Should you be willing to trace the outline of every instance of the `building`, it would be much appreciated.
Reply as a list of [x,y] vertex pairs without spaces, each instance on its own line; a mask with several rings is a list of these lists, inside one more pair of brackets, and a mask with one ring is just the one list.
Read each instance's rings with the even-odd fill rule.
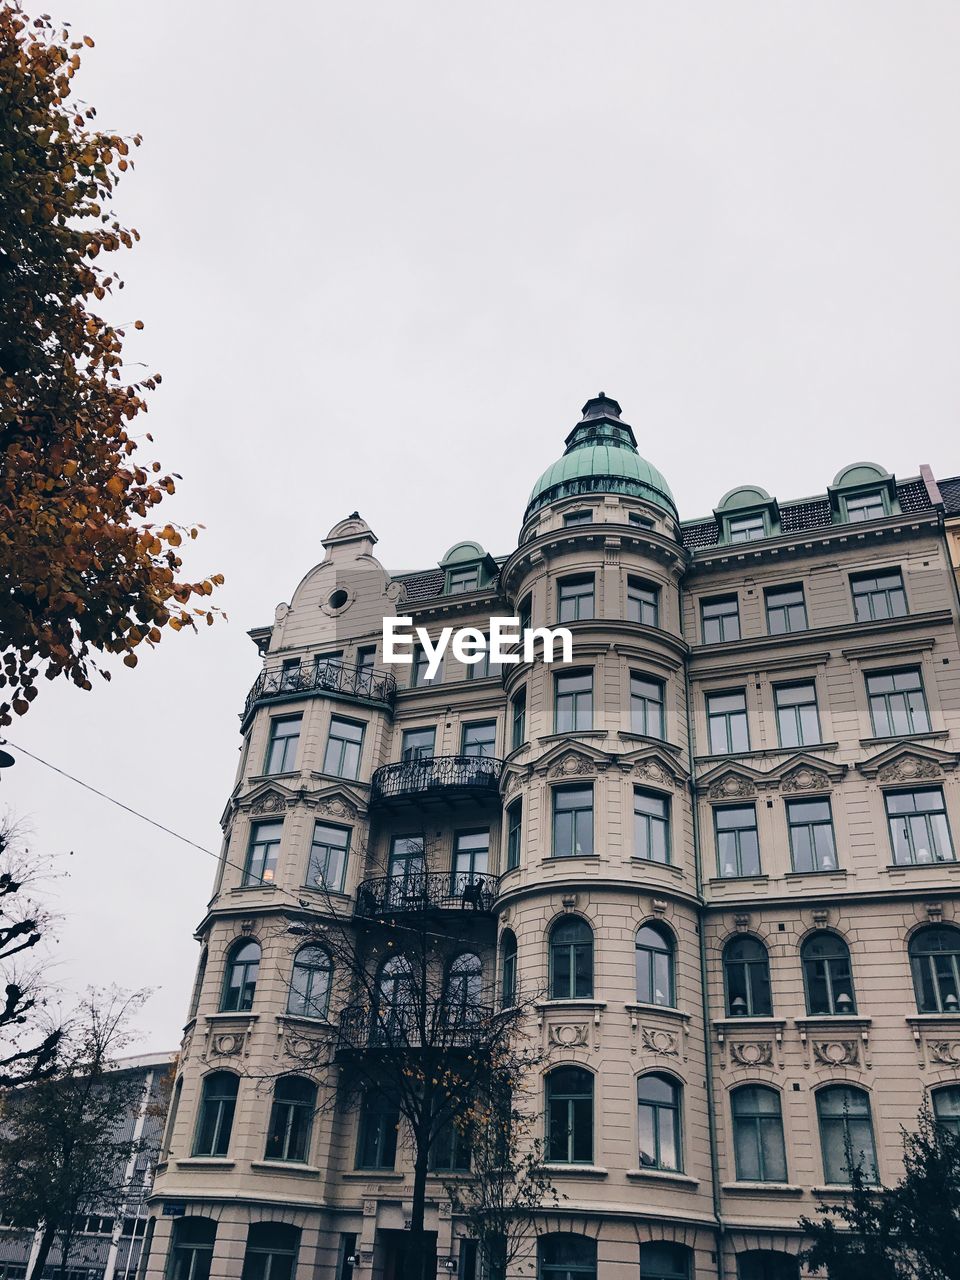
[[[710,518],[681,522],[666,480],[642,457],[616,402],[602,394],[588,402],[560,457],[534,485],[515,551],[496,559],[475,542],[458,543],[433,570],[389,575],[374,556],[375,536],[356,512],[330,530],[322,563],[309,571],[272,625],[252,632],[265,663],[242,712],[243,758],[225,814],[224,862],[198,935],[202,951],[156,1189],[156,1228],[147,1276],[214,1280],[394,1280],[410,1192],[409,1171],[382,1115],[310,1113],[311,1081],[298,1098],[311,1116],[294,1151],[278,1143],[298,1100],[264,1087],[302,1037],[338,1024],[322,956],[302,954],[283,922],[320,898],[318,879],[355,911],[424,867],[451,885],[447,908],[462,915],[458,877],[497,885],[459,952],[479,956],[487,988],[543,990],[537,1030],[551,1061],[542,1083],[550,1172],[567,1199],[537,1224],[539,1280],[756,1280],[796,1277],[797,1219],[845,1185],[845,1138],[884,1181],[897,1177],[901,1135],[926,1095],[944,1123],[960,1124],[960,660],[957,597],[945,532],[944,499],[930,473],[903,480],[868,462],[843,467],[822,495],[783,502],[752,485],[724,494]],[[431,682],[420,658],[398,686],[381,661],[382,618],[399,613],[426,627],[486,625],[497,614],[571,629],[573,665],[466,666],[450,658]],[[474,1261],[435,1177],[429,1189],[439,1265],[469,1278]]]
[[[130,1076],[133,1093],[139,1083],[138,1100],[113,1138],[117,1143],[130,1143],[133,1152],[125,1167],[117,1171],[117,1185],[121,1186],[124,1201],[118,1213],[114,1206],[99,1206],[100,1210],[84,1214],[78,1223],[67,1259],[66,1280],[131,1280],[136,1275],[144,1239],[150,1219],[147,1207],[166,1104],[166,1088],[177,1057],[173,1052],[125,1057],[116,1062],[116,1070]],[[4,1225],[0,1217],[0,1280],[24,1280],[40,1236]],[[55,1243],[38,1280],[53,1280],[61,1275],[60,1241]]]

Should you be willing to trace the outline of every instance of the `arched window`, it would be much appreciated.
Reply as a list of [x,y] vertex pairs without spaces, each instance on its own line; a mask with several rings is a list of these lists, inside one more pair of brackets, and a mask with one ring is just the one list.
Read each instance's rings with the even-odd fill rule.
[[597,1252],[596,1241],[592,1238],[570,1232],[542,1235],[538,1240],[538,1280],[597,1280]]
[[546,1078],[547,1132],[547,1157],[550,1162],[569,1164],[591,1164],[593,1159],[593,1114],[594,1080],[590,1072],[575,1066],[563,1066],[554,1069]]
[[689,1280],[691,1273],[691,1252],[687,1247],[680,1244],[661,1241],[649,1241],[640,1245],[640,1280]]
[[474,1024],[481,1015],[481,1004],[483,977],[480,957],[470,952],[460,954],[450,964],[446,978],[445,1006],[450,1025],[455,1027]]
[[960,931],[951,927],[933,927],[923,929],[914,934],[909,943],[909,952],[919,1013],[960,1013]]
[[517,941],[513,931],[505,930],[501,937],[501,1008],[513,1008],[516,1002],[517,992]]
[[796,1255],[776,1250],[748,1250],[737,1254],[737,1272],[738,1280],[800,1280],[799,1260]]
[[747,1085],[733,1091],[731,1099],[737,1181],[786,1183],[787,1179],[786,1161],[780,1097],[775,1089],[760,1085]]
[[313,1118],[316,1108],[317,1087],[313,1082],[303,1077],[292,1076],[279,1079],[275,1085],[264,1159],[297,1162],[305,1162],[308,1157]]
[[635,947],[637,996],[638,1002],[673,1007],[675,1003],[674,982],[674,945],[672,937],[658,925],[649,924],[641,927],[636,934]]
[[196,1016],[201,998],[207,964],[208,952],[205,946],[201,953],[190,1004],[189,1015],[190,1019]]
[[291,1014],[304,1017],[325,1018],[329,1004],[331,976],[331,958],[324,948],[314,945],[307,945],[299,949],[294,957],[288,999],[287,1011]]
[[960,1137],[960,1086],[948,1086],[936,1090],[933,1094],[933,1109],[936,1122]]
[[849,953],[846,943],[838,935],[828,932],[819,932],[807,938],[801,948],[801,955],[806,994],[807,1015],[855,1014],[856,1008]]
[[764,945],[754,937],[739,937],[730,940],[724,949],[723,960],[727,1016],[736,1017],[741,1016],[764,1017],[772,1015],[772,1004],[768,954]]
[[550,937],[550,999],[590,998],[593,994],[593,933],[586,921],[579,917],[570,917],[559,921],[554,925]]
[[211,1219],[203,1217],[185,1216],[174,1220],[167,1273],[167,1280],[209,1280],[213,1252],[216,1236],[216,1223]]
[[203,1081],[200,1106],[193,1150],[193,1156],[227,1156],[237,1098],[239,1079],[234,1073],[226,1071],[217,1071],[206,1076]]
[[393,955],[381,968],[377,985],[376,1038],[386,1042],[404,1043],[407,1035],[413,1028],[415,1019],[414,980],[413,968],[409,959],[402,955]]
[[261,1222],[252,1224],[249,1228],[241,1280],[292,1280],[300,1241],[300,1229],[288,1224],[275,1222]]
[[230,951],[228,956],[220,1007],[222,1011],[247,1011],[252,1008],[258,977],[261,952],[259,944],[254,940],[245,941],[241,940]]
[[640,1167],[679,1171],[682,1167],[681,1140],[681,1086],[671,1078],[660,1074],[650,1074],[639,1077],[637,1084],[638,1113],[639,1157]]
[[830,1085],[817,1092],[817,1105],[825,1179],[826,1183],[849,1185],[851,1181],[848,1151],[855,1167],[860,1167],[867,1183],[877,1183],[878,1175],[869,1097],[864,1090],[848,1085]]

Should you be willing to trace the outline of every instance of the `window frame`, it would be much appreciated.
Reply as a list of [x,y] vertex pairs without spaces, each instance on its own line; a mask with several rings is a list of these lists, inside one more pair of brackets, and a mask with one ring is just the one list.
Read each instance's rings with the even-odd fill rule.
[[[811,796],[795,796],[785,799],[784,806],[791,861],[792,874],[814,874],[839,870],[836,836],[830,797],[826,795]],[[802,831],[808,832],[810,866],[798,866],[798,851],[796,841],[796,833]],[[827,819],[808,819],[804,821],[794,821],[794,814],[804,806],[808,807],[822,805],[826,807]],[[828,829],[831,862],[828,866],[822,865],[823,855],[817,846],[817,831],[824,828]]]
[[[779,1090],[766,1083],[750,1081],[738,1085],[730,1091],[730,1106],[733,1141],[735,1176],[737,1182],[787,1184],[788,1170],[782,1101]],[[755,1175],[748,1176],[742,1163],[741,1149],[745,1135],[749,1135],[757,1171]],[[776,1111],[765,1111],[755,1103],[748,1110],[743,1098],[761,1093],[770,1096],[776,1103]],[[780,1151],[775,1153],[781,1161],[773,1172],[767,1169],[769,1138],[764,1138],[774,1129]]]
[[[332,715],[329,723],[323,761],[322,772],[328,776],[354,781],[359,779],[365,734],[366,722],[353,720],[339,715]],[[344,727],[359,731],[359,738],[348,737],[334,731]],[[339,759],[335,762],[330,759],[334,743],[339,744],[338,751]],[[353,763],[353,772],[344,772],[344,766],[349,761]],[[329,767],[335,763],[336,767]]]
[[[930,866],[956,862],[956,853],[946,805],[946,795],[942,785],[936,784],[931,786],[897,787],[884,790],[883,798],[893,866]],[[897,813],[891,812],[890,805],[895,798],[939,794],[940,804],[938,809],[918,809],[914,798],[914,808]],[[926,830],[929,849],[927,858],[919,858],[924,849],[917,850],[914,823],[921,819]],[[898,855],[898,841],[894,831],[894,823],[904,821],[904,835],[910,855],[909,860],[902,860]],[[946,854],[937,846],[941,843],[938,828],[931,819],[942,817],[942,833],[946,843]]]
[[[553,787],[551,798],[552,826],[551,835],[552,840],[550,858],[589,857],[596,856],[595,847],[595,799],[593,782],[582,784],[566,784]],[[558,837],[558,817],[569,813],[573,815],[570,824],[570,848],[567,852],[560,849]],[[579,848],[578,834],[580,826],[580,815],[589,813],[589,848]],[[589,793],[589,805],[563,806],[561,802],[563,796],[571,796],[576,792]]]
[[512,750],[516,751],[524,745],[526,740],[527,689],[525,685],[511,699],[511,735]]
[[[873,519],[885,518],[890,515],[889,499],[884,489],[875,489],[853,494],[842,494],[843,511],[846,523],[864,523]],[[881,509],[879,514],[871,514],[863,513],[857,507],[857,514],[853,514],[851,503],[862,504],[869,503],[871,499],[877,500]]]
[[[676,946],[675,938],[656,922],[648,920],[641,923],[634,936],[636,998],[638,1003],[666,1009],[676,1009],[676,978],[675,974]],[[656,1000],[658,977],[665,974],[665,1000]],[[653,934],[659,941],[659,947],[640,939],[643,934]],[[641,955],[649,958],[645,961],[646,973],[646,983],[641,983]],[[658,966],[655,957],[664,957],[665,963]]]
[[[192,1157],[224,1158],[228,1156],[239,1091],[240,1078],[236,1073],[222,1068],[208,1073],[202,1077],[199,1103],[191,1152]],[[215,1088],[228,1079],[233,1080],[232,1093],[228,1091],[209,1096]],[[207,1125],[207,1107],[216,1102],[216,1114],[212,1126]],[[206,1145],[210,1150],[201,1149],[201,1139],[208,1126],[210,1131],[210,1140]]]
[[[746,687],[721,690],[713,690],[705,694],[705,706],[709,755],[742,755],[751,752],[750,726]],[[718,699],[738,697],[742,699],[742,708],[718,711],[710,709]],[[745,737],[743,747],[735,743],[734,718],[742,720]],[[725,746],[723,750],[716,750],[715,727],[721,721],[723,726],[723,737]]]
[[[740,803],[714,806],[713,813],[718,879],[737,879],[754,878],[763,874],[760,845],[756,801],[745,801]],[[742,846],[743,842],[740,833],[752,831],[756,847],[755,853],[757,866],[755,871],[744,871],[745,852]],[[737,811],[752,812],[753,818],[753,826],[744,825],[720,827],[720,815],[729,814]],[[725,871],[724,854],[721,849],[721,834],[734,836],[734,870],[731,874]]]
[[[872,1160],[872,1171],[864,1169],[864,1179],[867,1185],[874,1186],[879,1185],[879,1167],[870,1096],[865,1088],[846,1082],[832,1082],[816,1090],[816,1105],[823,1171],[825,1184],[829,1186],[851,1186],[851,1171],[846,1162],[846,1152],[855,1148],[850,1134],[851,1119],[864,1122],[870,1141],[870,1156]],[[825,1122],[842,1130],[843,1135],[844,1169],[846,1177],[835,1178],[830,1175],[839,1169],[832,1167],[832,1156],[829,1162]],[[849,1098],[845,1099],[843,1112],[824,1115],[822,1099],[829,1095],[842,1092],[849,1095],[856,1094],[865,1099],[865,1114],[853,1114],[849,1108]]]
[[[709,597],[701,597],[699,601],[700,609],[701,643],[706,644],[729,643],[738,641],[742,638],[739,609],[739,595],[734,593]],[[713,606],[729,605],[733,605],[732,610],[708,614],[707,610]],[[708,624],[716,623],[718,634],[714,639],[708,633]],[[728,630],[734,630],[737,634],[727,634]],[[732,626],[728,625],[728,620],[733,618]]]
[[[802,582],[797,583],[781,584],[765,588],[764,595],[765,614],[768,636],[795,634],[809,629],[804,586]],[[775,597],[791,594],[799,593],[799,604],[796,600],[773,604]],[[774,626],[774,616],[782,614],[783,626]],[[794,611],[799,611],[800,623],[795,625]]]
[[[799,952],[803,977],[806,1017],[857,1017],[857,1002],[850,948],[845,939],[832,930],[819,929],[807,935],[801,943]],[[819,939],[833,939],[837,945],[834,953],[818,957],[809,956],[808,951]],[[825,1008],[814,1008],[815,983],[822,983],[825,997]],[[842,989],[838,993],[837,988],[848,988],[850,1007],[837,1008],[844,993]],[[817,965],[823,965],[821,973],[814,970]]]
[[[218,1012],[247,1013],[253,1008],[259,977],[259,969],[262,959],[262,946],[256,938],[242,937],[233,942],[227,950],[226,954],[223,980],[218,1008]],[[256,959],[240,961],[239,956],[249,947],[255,947],[257,952]],[[242,981],[236,984],[232,978],[239,964],[242,975]],[[234,1006],[229,1001],[230,992],[237,990],[237,1002]]]
[[[724,981],[724,1004],[725,1016],[729,1018],[751,1017],[773,1017],[773,1002],[769,952],[763,941],[754,935],[744,934],[729,938],[723,948],[721,959]],[[733,994],[734,985],[731,981],[731,974],[735,968],[742,970],[742,985],[745,1008],[742,1012],[734,1010],[733,1006],[737,996]],[[751,957],[731,957],[730,953],[737,945],[750,942],[760,949],[762,956]],[[756,974],[762,971],[759,993]]]
[[[583,573],[563,576],[557,579],[557,624],[591,620],[596,617],[596,573]],[[589,592],[582,592],[565,595],[565,591],[589,585]],[[573,608],[568,610],[564,607],[572,603]],[[581,603],[589,600],[589,604]]]
[[[303,714],[299,713],[292,715],[280,715],[271,717],[268,739],[263,771],[263,776],[275,776],[281,774],[297,772],[296,765],[302,728]],[[296,725],[296,732],[292,734],[278,734],[277,729],[285,725]],[[279,761],[275,763],[273,758],[275,754],[279,754]],[[288,759],[292,745],[292,758]],[[280,752],[275,750],[281,743]]]
[[[319,889],[334,893],[343,893],[352,837],[352,828],[316,819],[311,835],[305,888]],[[329,840],[317,840],[321,830],[342,833],[345,837],[343,845],[334,844]],[[332,862],[335,869],[339,861],[339,876],[329,876]],[[317,850],[326,850],[322,867]]]
[[[398,1104],[382,1093],[369,1090],[365,1093],[358,1111],[357,1138],[353,1165],[356,1170],[370,1170],[391,1171],[395,1169],[400,1114]],[[367,1149],[372,1145],[375,1149],[374,1162],[366,1161]],[[369,1142],[371,1124],[376,1125],[373,1143]]]
[[[629,700],[631,732],[665,742],[666,717],[665,713],[666,699],[666,685],[665,681],[631,669],[628,674],[629,678]],[[637,684],[648,686],[655,691],[654,697],[637,690]],[[638,727],[638,719],[642,723],[642,727]],[[651,718],[655,723],[651,729]]]
[[[638,1157],[640,1169],[677,1173],[682,1173],[684,1168],[683,1135],[683,1087],[681,1081],[659,1070],[641,1072],[636,1079]],[[667,1086],[671,1092],[671,1101],[667,1102],[655,1099],[642,1099],[640,1095],[643,1080],[654,1080]],[[641,1113],[645,1110],[650,1113],[650,1131],[653,1141],[652,1161],[645,1159],[640,1137],[641,1125]],[[662,1154],[664,1122],[664,1117],[668,1118],[672,1132],[671,1137],[675,1150],[675,1163],[666,1162]]]
[[[589,1166],[593,1164],[595,1147],[595,1109],[596,1091],[594,1074],[579,1063],[562,1063],[553,1067],[545,1076],[546,1163],[579,1166]],[[589,1101],[589,1130],[586,1136],[589,1140],[589,1157],[575,1160],[574,1155],[578,1145],[578,1136],[582,1142],[584,1135],[578,1132],[578,1112],[576,1104]],[[558,1149],[554,1144],[555,1116],[553,1107],[563,1104],[562,1108],[566,1113],[566,1155],[557,1154]],[[572,1077],[575,1073],[590,1082],[589,1091],[574,1092],[572,1087],[562,1092],[552,1083],[556,1077],[565,1073]],[[585,1108],[581,1107],[579,1113],[581,1117]]]
[[[319,944],[308,943],[299,947],[293,957],[285,1012],[287,1016],[322,1020],[326,1020],[329,1011],[332,983],[332,962],[329,952]],[[318,1001],[314,995],[316,975],[324,975],[322,1001]],[[323,962],[308,962],[300,959],[306,952],[317,952],[325,958]],[[297,989],[296,978],[298,971],[307,974],[305,989],[302,993]],[[293,1008],[295,993],[302,1008]],[[310,1011],[311,1005],[315,1011]]]
[[[248,838],[242,888],[256,888],[275,883],[283,835],[283,819],[268,818],[251,822]],[[265,840],[260,833],[267,828],[275,828],[277,832],[276,836]]]
[[[953,924],[928,925],[914,931],[908,942],[908,956],[914,988],[917,1013],[950,1016],[960,1013],[960,930]],[[954,948],[920,949],[924,939],[936,936],[953,936]],[[944,986],[948,981],[952,981],[953,1001],[951,1006],[949,996],[944,994]],[[926,999],[927,990],[935,997],[932,1002]],[[947,962],[948,973],[942,973],[943,961]]]
[[[632,859],[668,866],[672,864],[672,850],[671,846],[672,830],[672,808],[670,795],[636,785],[633,792],[634,833]],[[641,797],[662,806],[662,814],[654,814],[638,808],[636,803]],[[656,836],[658,832],[664,856],[660,857],[655,856]],[[642,851],[641,832],[645,838],[646,853]]]
[[[548,937],[548,985],[549,999],[562,1001],[593,1000],[595,987],[595,936],[591,925],[584,917],[577,915],[569,915],[558,918],[551,926]],[[558,986],[557,960],[561,951],[565,954],[567,976],[566,991],[560,990]],[[579,924],[583,930],[580,939],[573,935],[569,941],[563,940],[558,941],[556,936],[569,924]],[[586,990],[578,992],[577,988],[580,977],[585,971],[587,978],[585,982]],[[581,956],[587,957],[587,964],[580,965]]]
[[660,628],[660,613],[661,589],[659,585],[647,579],[632,574],[627,576],[626,601],[626,615],[627,621],[656,628]]
[[[917,665],[897,668],[864,671],[864,683],[872,729],[874,737],[889,738],[899,738],[931,732],[929,705],[926,698],[922,668]],[[871,681],[890,679],[896,682],[897,677],[916,676],[916,687],[903,689],[871,690]],[[915,712],[908,697],[909,693],[918,693],[922,711],[923,727],[915,725]],[[902,714],[909,727],[901,732],[896,726],[897,709],[894,700],[902,705]],[[881,706],[884,724],[877,716]]]
[[[592,731],[594,718],[594,668],[575,668],[559,672],[554,675],[554,723],[553,730],[555,734],[574,734]],[[575,688],[568,692],[562,690],[563,681],[587,681],[590,687],[583,689]],[[561,727],[561,714],[569,712],[570,725]]]
[[[909,616],[910,610],[901,566],[890,569],[853,573],[849,577],[855,622],[860,623],[879,621],[887,621],[895,618]],[[893,578],[895,574],[899,585],[884,587],[878,585],[872,590],[857,590],[858,585],[874,581],[878,584],[886,577]],[[902,596],[903,606],[902,610],[896,610],[889,607],[894,596]],[[888,612],[877,614],[875,605],[877,599],[883,597]],[[861,601],[867,602],[867,616],[863,616],[860,606]]]
[[[761,540],[769,536],[769,524],[766,511],[755,512],[745,512],[737,516],[729,515],[724,518],[725,524],[726,542],[731,545],[738,545]],[[743,533],[747,536],[737,536]]]
[[[267,1132],[267,1138],[263,1157],[264,1161],[305,1164],[309,1162],[314,1117],[316,1110],[317,1085],[306,1076],[293,1075],[280,1077],[275,1081]],[[282,1087],[289,1089],[294,1082],[308,1086],[308,1091],[312,1093],[312,1099],[290,1097],[285,1099],[277,1096]],[[271,1154],[271,1144],[278,1139],[280,1148],[279,1154]]]
[[507,836],[506,843],[505,870],[509,872],[520,867],[522,846],[523,812],[523,802],[522,797],[518,797],[509,804],[506,809],[506,830]]
[[[777,726],[778,746],[784,750],[798,750],[822,744],[822,726],[820,720],[816,681],[812,679],[782,682],[773,684],[774,712]],[[812,690],[813,697],[810,701],[780,704],[779,698],[783,691],[806,689]],[[813,714],[816,724],[816,737],[809,741],[803,736],[804,723],[801,708],[813,706]],[[790,719],[797,730],[797,743],[786,742],[783,730],[785,721],[790,724]]]

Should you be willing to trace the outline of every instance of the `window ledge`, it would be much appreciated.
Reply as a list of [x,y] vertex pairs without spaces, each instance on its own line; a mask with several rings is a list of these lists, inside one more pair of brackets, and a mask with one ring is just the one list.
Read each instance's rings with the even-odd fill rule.
[[836,876],[841,880],[845,879],[848,873],[846,868],[834,867],[836,868],[822,868],[805,871],[792,871],[785,873],[784,878],[788,880],[798,881],[810,877]]
[[712,877],[707,880],[707,883],[710,887],[731,883],[742,885],[747,882],[754,882],[758,888],[764,888],[768,885],[769,877],[766,873],[761,873],[756,875]]
[[278,891],[278,886],[275,881],[270,881],[252,884],[246,884],[234,886],[227,891],[232,895],[235,894],[239,895],[246,894],[258,891],[265,892],[272,894]]
[[722,1033],[728,1029],[742,1028],[749,1029],[768,1029],[773,1030],[782,1029],[786,1024],[786,1019],[769,1015],[728,1015],[712,1020],[712,1025]]
[[363,1170],[353,1170],[340,1173],[339,1177],[345,1180],[370,1182],[374,1180],[380,1182],[390,1181],[401,1182],[406,1179],[407,1174],[389,1169],[379,1169],[374,1168]]
[[944,740],[949,738],[949,730],[932,730],[919,733],[896,735],[889,735],[859,738],[860,745],[869,746],[903,742],[919,742],[937,740]]
[[294,769],[294,770],[272,773],[260,773],[248,775],[246,779],[247,783],[257,785],[267,781],[288,778],[295,778],[300,776],[302,770]]
[[676,879],[682,879],[684,874],[682,869],[678,866],[672,863],[654,860],[633,855],[630,860],[630,865],[638,868],[643,867],[661,867],[665,871],[669,873]]
[[648,1014],[660,1014],[672,1019],[687,1022],[691,1020],[692,1015],[675,1006],[667,1006],[643,1002],[625,1002],[624,1006],[629,1012]]
[[881,874],[891,875],[895,873],[904,873],[928,871],[937,868],[952,868],[956,870],[960,865],[955,858],[924,862],[888,864],[879,868]]
[[826,1025],[830,1026],[849,1025],[857,1026],[865,1029],[872,1025],[872,1017],[852,1013],[847,1014],[824,1014],[808,1015],[793,1018],[794,1025],[803,1032],[809,1026]]
[[748,1196],[800,1196],[804,1193],[805,1187],[793,1184],[769,1182],[745,1182],[727,1182],[721,1184],[721,1191],[728,1194],[736,1194]]
[[625,1176],[629,1179],[641,1181],[662,1181],[674,1185],[684,1186],[693,1189],[699,1187],[700,1183],[698,1179],[680,1172],[646,1168],[627,1170]]
[[675,755],[681,755],[681,748],[665,739],[632,731],[620,730],[617,734],[618,738],[624,741],[646,743],[657,747],[661,747]]
[[179,1168],[202,1168],[206,1167],[227,1169],[235,1167],[236,1161],[226,1157],[199,1156],[176,1159],[173,1163]]
[[696,754],[693,759],[698,763],[720,762],[741,759],[757,758],[761,759],[776,756],[789,756],[799,753],[814,753],[838,750],[839,742],[825,742],[819,743],[800,744],[794,747],[773,747],[737,752]]
[[573,730],[565,732],[559,732],[537,737],[538,744],[547,744],[572,739],[602,739],[608,736],[607,730],[592,729],[588,730]]
[[345,783],[353,786],[368,787],[372,786],[369,779],[364,779],[359,777],[353,778],[342,775],[327,773],[317,770],[311,770],[309,774],[311,779],[322,780],[327,780],[334,783],[341,784]]
[[955,1027],[960,1021],[960,1010],[954,1013],[942,1012],[909,1014],[904,1018],[908,1025],[929,1026],[944,1023]]
[[600,1010],[606,1008],[607,1004],[606,1000],[598,1000],[591,997],[585,997],[579,998],[571,997],[545,1000],[536,1003],[535,1008],[539,1011],[547,1011],[553,1009],[578,1008],[592,1008]]
[[580,859],[600,859],[600,853],[580,853],[578,854],[551,854],[544,857],[541,861],[546,864],[573,862]]
[[205,1019],[206,1023],[234,1020],[255,1021],[260,1017],[259,1013],[248,1011],[227,1011],[218,1011],[205,1015]]
[[338,1028],[336,1023],[331,1022],[328,1017],[313,1017],[309,1015],[285,1012],[276,1014],[276,1021],[281,1024],[290,1024],[332,1032],[336,1032]]
[[545,1161],[540,1167],[543,1171],[555,1176],[581,1177],[588,1178],[607,1178],[608,1170],[604,1167],[592,1165],[580,1164],[550,1163]]
[[[822,1198],[836,1197],[841,1198],[847,1198],[852,1194],[853,1188],[848,1184],[825,1184],[823,1185],[814,1185],[810,1189],[813,1194]],[[866,1186],[865,1190],[869,1193],[880,1194],[884,1188],[876,1184]]]
[[263,1170],[285,1174],[292,1174],[305,1177],[316,1178],[321,1176],[322,1170],[318,1167],[299,1162],[264,1159],[250,1162],[250,1168],[258,1170]]

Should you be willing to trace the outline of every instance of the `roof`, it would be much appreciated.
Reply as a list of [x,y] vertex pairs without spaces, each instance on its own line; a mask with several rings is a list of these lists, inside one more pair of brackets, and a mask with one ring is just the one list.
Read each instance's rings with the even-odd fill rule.
[[528,510],[547,494],[581,480],[596,480],[601,482],[593,488],[601,492],[605,479],[624,480],[636,485],[644,497],[672,514],[676,511],[672,493],[663,475],[651,464],[632,449],[610,444],[595,443],[584,447],[575,447],[548,467],[541,475],[533,487],[528,504]]
[[960,515],[960,477],[954,477],[943,480],[936,481],[944,501],[944,513],[949,516]]

